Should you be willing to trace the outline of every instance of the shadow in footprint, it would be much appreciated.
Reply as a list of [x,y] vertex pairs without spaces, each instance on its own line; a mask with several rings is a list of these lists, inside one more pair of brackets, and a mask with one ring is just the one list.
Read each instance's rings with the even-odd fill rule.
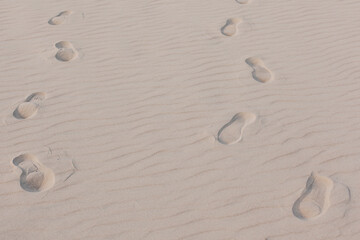
[[19,104],[17,108],[14,110],[13,115],[15,118],[20,119],[26,119],[31,117],[35,115],[37,112],[41,104],[46,97],[46,94],[43,92],[37,92],[32,94],[23,102],[24,103]]
[[58,25],[63,23],[66,19],[66,18],[72,14],[72,11],[64,11],[55,16],[51,18],[48,22],[50,25]]
[[242,138],[244,130],[247,126],[251,124],[256,120],[256,116],[254,113],[248,112],[242,112],[235,114],[233,118],[219,130],[218,135],[218,141],[223,144],[228,145],[234,144],[240,141]]
[[300,197],[296,200],[294,204],[292,209],[294,215],[298,218],[303,220],[307,220],[314,219],[322,215],[327,211],[330,206],[330,195],[334,186],[332,179],[324,176],[319,175],[313,172],[308,179],[304,190]]
[[258,58],[252,57],[245,59],[245,61],[246,63],[253,68],[253,70],[252,74],[253,78],[259,82],[264,83],[270,82],[273,78],[273,75],[271,71],[267,68],[262,60]]
[[57,60],[61,61],[66,62],[70,61],[74,59],[78,56],[78,53],[71,43],[68,41],[61,41],[57,43],[56,42],[55,47],[59,49],[55,56]]
[[247,4],[252,0],[237,0],[235,1],[241,4]]
[[227,20],[226,23],[221,29],[222,34],[226,36],[232,36],[237,34],[238,30],[238,26],[242,21],[242,19],[240,18],[231,18]]
[[45,191],[49,189],[54,186],[55,180],[55,176],[52,170],[46,167],[40,163],[34,155],[30,154],[23,154],[13,159],[13,164],[19,168],[22,172],[20,178],[20,185],[25,191],[32,192],[38,192]]

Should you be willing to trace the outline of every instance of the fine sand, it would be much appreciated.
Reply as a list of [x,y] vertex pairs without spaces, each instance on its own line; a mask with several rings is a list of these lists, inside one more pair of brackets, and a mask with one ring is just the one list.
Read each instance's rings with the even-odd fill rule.
[[0,18],[0,69],[1,97],[0,106],[1,130],[0,153],[0,240],[119,240],[360,240],[360,13],[360,0],[309,1],[281,0],[103,0],[19,0],[2,2]]

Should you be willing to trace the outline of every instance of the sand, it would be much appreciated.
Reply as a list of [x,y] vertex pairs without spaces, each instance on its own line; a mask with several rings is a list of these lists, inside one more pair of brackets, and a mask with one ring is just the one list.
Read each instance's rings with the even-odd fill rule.
[[0,239],[14,240],[51,239],[91,240],[106,239],[150,240],[360,240],[360,112],[360,33],[360,0],[313,1],[277,0],[184,0],[121,0],[19,0],[2,2],[0,20],[1,139],[0,144]]

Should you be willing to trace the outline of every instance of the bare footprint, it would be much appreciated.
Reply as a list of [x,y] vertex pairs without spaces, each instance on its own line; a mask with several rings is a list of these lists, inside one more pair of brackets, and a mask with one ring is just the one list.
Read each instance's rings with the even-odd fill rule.
[[58,14],[58,15],[51,18],[48,22],[50,25],[58,25],[63,23],[66,19],[66,18],[72,14],[72,11],[64,11]]
[[227,20],[226,24],[222,27],[221,32],[226,36],[231,36],[235,35],[238,31],[238,26],[242,21],[242,19],[240,18],[231,18]]
[[300,219],[307,220],[316,218],[320,216],[325,213],[328,209],[330,205],[330,195],[332,191],[334,185],[333,181],[329,178],[324,176],[319,175],[313,172],[308,179],[306,185],[305,189],[301,195],[295,202],[292,209],[295,216]]
[[20,178],[20,185],[25,191],[34,192],[38,192],[45,191],[49,189],[54,186],[55,180],[55,176],[52,170],[48,168],[41,164],[35,156],[31,154],[23,154],[13,159],[12,163],[19,168],[22,172]]
[[250,2],[252,0],[237,0],[235,1],[241,4],[246,4]]
[[26,119],[31,117],[35,115],[37,112],[41,104],[46,97],[46,94],[43,92],[37,92],[32,94],[26,99],[26,100],[17,107],[13,113],[13,116],[18,119]]
[[261,59],[253,57],[246,59],[246,63],[249,65],[253,68],[253,70],[252,74],[254,79],[262,83],[266,83],[272,80],[273,79],[273,75],[271,71],[267,68]]
[[227,124],[226,124],[219,130],[218,135],[218,141],[223,144],[228,145],[234,144],[238,142],[242,139],[243,132],[246,127],[251,124],[256,120],[256,116],[254,113],[248,112],[241,112],[236,114],[235,115]]
[[71,43],[67,41],[61,41],[55,44],[55,46],[59,49],[55,56],[59,61],[67,62],[72,60],[76,58],[78,55],[78,53]]

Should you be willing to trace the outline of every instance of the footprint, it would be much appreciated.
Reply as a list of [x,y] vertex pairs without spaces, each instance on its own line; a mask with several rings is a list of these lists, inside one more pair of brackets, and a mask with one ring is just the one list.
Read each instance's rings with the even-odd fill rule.
[[71,43],[67,41],[61,41],[55,44],[55,46],[59,49],[55,56],[59,61],[67,62],[72,60],[76,58],[78,55],[78,53]]
[[300,197],[296,200],[294,204],[292,209],[295,216],[300,219],[306,220],[313,219],[320,216],[325,213],[328,209],[330,205],[330,195],[332,191],[334,185],[333,181],[329,178],[324,176],[319,175],[313,172],[308,179],[304,190]]
[[66,19],[66,18],[72,14],[72,11],[64,11],[58,14],[58,15],[51,18],[48,22],[50,25],[58,25],[63,23]]
[[252,67],[253,69],[253,70],[252,74],[254,79],[262,83],[266,83],[272,80],[273,76],[272,72],[267,68],[261,59],[253,57],[246,59],[246,63]]
[[241,4],[246,4],[250,2],[250,0],[237,0],[235,1]]
[[45,191],[49,189],[54,186],[55,180],[55,176],[52,170],[46,167],[38,161],[37,157],[31,154],[23,154],[13,159],[12,163],[16,166],[21,169],[22,173],[20,177],[20,186],[25,190],[31,192],[38,192]]
[[235,115],[227,124],[226,124],[219,130],[218,135],[218,141],[223,144],[228,145],[234,144],[238,142],[242,139],[243,132],[246,127],[251,124],[256,120],[256,116],[254,113],[248,112],[241,112],[236,114]]
[[237,31],[238,26],[242,21],[242,19],[240,18],[231,18],[227,20],[226,24],[222,27],[221,32],[226,36],[232,36],[236,34],[238,30]]
[[37,112],[41,104],[46,97],[46,93],[42,92],[37,92],[32,94],[26,99],[26,100],[17,107],[13,113],[13,116],[18,119],[26,119],[31,117],[35,115]]

